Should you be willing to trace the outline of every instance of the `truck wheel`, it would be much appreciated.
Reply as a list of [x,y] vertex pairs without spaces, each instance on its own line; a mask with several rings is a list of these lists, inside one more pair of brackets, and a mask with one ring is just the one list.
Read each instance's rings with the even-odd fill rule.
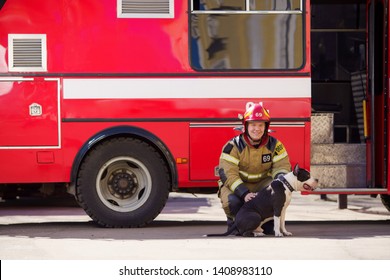
[[390,211],[390,195],[386,195],[382,194],[380,195],[381,199],[381,200],[383,204],[388,211]]
[[150,145],[140,140],[131,138],[115,138],[98,145],[91,150],[81,165],[78,176],[76,187],[77,198],[81,206],[94,221],[103,227],[141,227],[151,222],[161,211],[165,205],[169,194],[170,182],[166,165],[158,152]]

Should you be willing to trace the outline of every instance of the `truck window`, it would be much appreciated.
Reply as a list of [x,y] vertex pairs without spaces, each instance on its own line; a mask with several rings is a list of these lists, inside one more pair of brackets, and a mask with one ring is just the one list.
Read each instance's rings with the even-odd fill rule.
[[304,15],[300,0],[286,1],[226,0],[194,0],[191,4],[190,34],[191,62],[192,67],[197,70],[289,70],[302,68],[304,61]]
[[7,0],[0,0],[0,11],[4,5],[6,1]]

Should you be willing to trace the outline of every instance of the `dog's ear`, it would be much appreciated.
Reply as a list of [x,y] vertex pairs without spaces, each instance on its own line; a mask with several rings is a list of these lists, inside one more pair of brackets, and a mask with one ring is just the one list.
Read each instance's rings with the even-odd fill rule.
[[300,170],[298,163],[296,163],[295,167],[294,165],[293,174],[296,176],[298,176],[299,168]]

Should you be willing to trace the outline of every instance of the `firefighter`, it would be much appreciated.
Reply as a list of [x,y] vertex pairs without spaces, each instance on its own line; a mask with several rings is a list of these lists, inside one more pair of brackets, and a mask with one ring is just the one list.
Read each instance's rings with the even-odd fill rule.
[[[218,194],[222,204],[223,209],[227,217],[228,228],[233,224],[235,215],[244,203],[252,199],[258,191],[270,184],[273,179],[277,178],[280,174],[285,174],[291,171],[291,166],[287,152],[283,144],[276,138],[268,134],[268,130],[270,125],[270,116],[268,111],[261,104],[248,103],[246,112],[242,118],[243,124],[243,132],[239,135],[228,141],[223,147],[219,163],[219,184],[220,188]],[[273,234],[273,221],[264,224],[262,228],[265,234]]]

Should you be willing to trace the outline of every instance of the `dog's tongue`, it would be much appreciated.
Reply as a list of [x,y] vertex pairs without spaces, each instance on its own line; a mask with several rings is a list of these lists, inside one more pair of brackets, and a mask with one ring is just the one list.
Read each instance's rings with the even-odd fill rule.
[[313,190],[312,187],[307,184],[305,184],[304,183],[303,188],[308,191],[312,191]]

